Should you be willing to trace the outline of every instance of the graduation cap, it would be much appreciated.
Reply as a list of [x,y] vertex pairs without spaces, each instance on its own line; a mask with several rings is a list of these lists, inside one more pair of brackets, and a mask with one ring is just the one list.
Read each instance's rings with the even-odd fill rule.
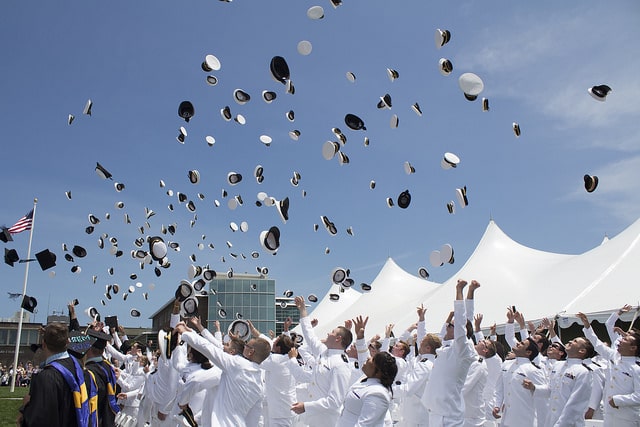
[[14,263],[19,261],[19,257],[16,250],[14,249],[9,249],[5,248],[4,262],[12,267],[14,266]]
[[345,115],[345,123],[350,129],[355,130],[366,130],[366,128],[362,119],[355,115],[350,113]]
[[264,250],[274,255],[278,249],[280,245],[280,230],[275,225],[268,230],[265,230],[260,233],[260,243]]
[[599,180],[597,176],[593,175],[587,175],[589,174],[583,176],[584,182],[584,186],[587,192],[591,193],[592,192],[597,188]]
[[324,17],[324,9],[320,6],[311,6],[307,11],[307,17],[310,19],[314,20],[323,19]]
[[92,345],[90,346],[100,350],[104,350],[107,344],[112,338],[111,336],[101,331],[99,331],[92,329],[87,330],[87,335],[93,339]]
[[67,346],[67,351],[77,358],[83,358],[85,354],[94,344],[97,340],[97,338],[83,333],[79,331],[71,331],[69,334],[69,342]]
[[0,230],[0,239],[1,241],[6,243],[10,241],[13,241],[13,239],[10,232],[9,232],[8,228],[3,226]]
[[275,80],[280,82],[286,85],[286,81],[290,79],[290,71],[288,65],[286,61],[283,57],[279,56],[274,56],[270,63],[270,69],[272,76]]
[[35,254],[37,260],[42,270],[44,271],[56,265],[56,255],[47,249],[42,251]]
[[408,189],[404,191],[398,196],[397,203],[397,204],[400,208],[405,209],[408,207],[411,201],[411,196]]
[[[88,99],[85,105],[83,112],[83,114],[91,116],[92,112],[92,100],[90,99]],[[70,122],[69,124],[71,124]]]
[[72,250],[72,251],[78,258],[82,258],[86,256],[87,254],[86,249],[83,248],[83,247],[76,245],[75,245]]
[[103,179],[112,179],[112,174],[105,169],[98,161],[96,164],[95,170],[99,177]]
[[201,65],[202,70],[206,72],[216,71],[220,70],[221,66],[219,59],[215,56],[211,54],[205,55],[205,59]]
[[470,101],[474,101],[477,97],[483,90],[484,86],[483,82],[480,77],[473,73],[463,73],[459,78],[459,87],[463,92],[466,99]]
[[21,307],[22,308],[32,313],[34,313],[35,307],[37,306],[37,302],[36,298],[25,295],[22,300]]
[[589,94],[595,99],[599,101],[603,102],[606,100],[606,96],[613,90],[607,85],[598,85],[592,87],[588,89]]
[[118,327],[118,320],[117,316],[106,316],[105,319],[105,325],[112,328],[117,329]]
[[194,107],[192,103],[188,101],[184,101],[180,103],[178,110],[178,115],[182,118],[188,123],[190,119],[194,116],[195,112],[195,111]]

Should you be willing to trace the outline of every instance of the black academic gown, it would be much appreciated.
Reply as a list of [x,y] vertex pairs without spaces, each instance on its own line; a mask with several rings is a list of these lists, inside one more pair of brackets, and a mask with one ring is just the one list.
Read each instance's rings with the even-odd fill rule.
[[[77,426],[75,409],[71,390],[62,376],[55,368],[48,366],[32,377],[29,391],[30,401],[23,409],[23,426],[28,427],[73,427]],[[76,371],[71,357],[56,360],[72,372]]]
[[[94,374],[98,390],[98,406],[97,410],[98,416],[98,427],[115,427],[115,414],[111,408],[108,399],[107,388],[108,380],[106,375],[101,366],[102,362],[90,361],[85,364],[85,369],[89,370]],[[104,368],[109,369],[109,365],[105,365]]]

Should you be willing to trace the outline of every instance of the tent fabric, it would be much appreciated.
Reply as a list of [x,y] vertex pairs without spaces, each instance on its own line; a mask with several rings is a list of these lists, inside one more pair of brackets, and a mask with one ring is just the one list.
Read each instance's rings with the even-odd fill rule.
[[640,273],[640,219],[616,236],[605,240],[595,248],[578,255],[560,254],[533,249],[516,242],[508,236],[491,220],[475,250],[463,266],[442,284],[424,280],[405,271],[389,257],[372,284],[372,291],[361,294],[346,304],[339,305],[325,297],[310,315],[320,320],[316,332],[321,336],[346,320],[361,315],[369,316],[366,335],[383,334],[387,324],[394,323],[396,337],[417,320],[416,307],[422,303],[427,308],[426,319],[427,330],[438,332],[453,307],[456,281],[460,278],[470,281],[474,279],[482,284],[475,297],[475,313],[483,313],[483,330],[487,331],[491,324],[496,323],[500,334],[506,321],[507,307],[514,305],[526,318],[536,323],[545,317],[558,319],[560,326],[565,327],[576,321],[575,314],[580,311],[587,313],[591,318],[603,321],[615,310],[627,303],[633,304],[640,299],[640,291],[633,281]]

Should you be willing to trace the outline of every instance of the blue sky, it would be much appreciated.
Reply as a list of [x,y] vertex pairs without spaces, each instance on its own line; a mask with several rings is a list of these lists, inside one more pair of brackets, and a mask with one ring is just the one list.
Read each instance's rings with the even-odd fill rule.
[[[44,321],[44,312],[65,309],[67,301],[78,297],[81,308],[97,306],[103,315],[116,314],[132,326],[149,326],[147,318],[169,299],[191,263],[189,255],[219,271],[252,272],[266,265],[280,292],[290,288],[301,295],[326,293],[334,267],[348,267],[356,283],[372,281],[389,255],[409,273],[427,266],[433,281],[442,282],[456,273],[473,251],[491,218],[514,240],[539,250],[575,254],[587,251],[630,225],[640,215],[640,137],[639,133],[640,5],[634,1],[536,2],[395,2],[346,0],[335,10],[329,1],[208,1],[185,2],[12,2],[2,5],[0,32],[0,124],[4,132],[0,224],[10,226],[32,208],[34,196],[38,199],[31,255],[47,247],[59,256],[54,278],[31,264],[27,293],[39,299],[37,321]],[[135,238],[160,235],[161,225],[178,224],[176,235],[164,239],[178,241],[182,251],[169,253],[170,267],[159,277],[129,256]],[[482,78],[491,111],[482,112],[480,101],[467,102],[458,86],[458,76],[471,71]],[[335,138],[331,129],[338,126],[348,138],[341,150],[351,158],[348,166],[322,159],[322,144]],[[268,63],[276,54],[287,59],[296,91],[293,96],[271,77]],[[0,267],[4,292],[21,293],[24,276],[24,264]],[[255,207],[256,194],[262,190],[277,199],[290,198],[289,222],[282,224],[275,207]],[[281,229],[281,247],[275,257],[260,249],[259,232],[275,225]],[[125,302],[116,295],[104,308],[99,304],[107,284],[131,285],[142,284]],[[455,248],[455,264],[432,268],[428,255],[447,242]],[[219,57],[218,85],[207,86],[201,64],[207,54]],[[125,256],[116,258],[96,246],[101,233],[116,236]],[[385,200],[408,189],[413,197],[409,209],[388,208]],[[65,260],[61,244],[84,246],[89,255],[72,263]],[[605,102],[595,102],[586,89],[604,83],[614,89]],[[186,99],[194,103],[196,114],[188,124],[177,116],[177,106]],[[462,160],[456,169],[442,170],[439,162],[446,151],[456,153]],[[246,118],[246,125],[222,120],[219,111],[226,105]],[[351,131],[343,121],[348,112],[363,118],[367,131]],[[436,28],[449,29],[452,41],[437,50],[433,42]],[[5,246],[27,257],[27,231]],[[196,217],[178,202],[174,192],[183,192],[197,205]],[[583,189],[583,174],[598,175],[599,187],[591,194]],[[233,101],[233,91],[239,87],[249,93],[252,101],[242,106]],[[10,317],[20,304],[7,298],[0,308],[0,317]],[[324,7],[325,19],[311,21],[305,13],[313,4]],[[446,77],[437,70],[440,57],[452,60],[454,71]],[[470,206],[458,207],[455,190],[466,185]],[[336,224],[339,234],[331,237],[320,224],[323,214]],[[98,161],[113,174],[114,181],[100,179],[93,170]],[[301,39],[312,42],[312,54],[303,57],[295,50]],[[102,219],[92,235],[85,234],[89,213]],[[379,98],[387,93],[393,98],[392,110],[375,108]],[[277,92],[277,99],[268,105],[259,96],[264,89]],[[225,182],[231,170],[245,177],[236,187]],[[257,164],[263,165],[265,181],[258,185],[252,174]],[[231,232],[229,222],[248,222],[248,232]],[[230,211],[227,200],[241,194],[244,205]],[[141,235],[146,206],[156,212]],[[192,185],[186,174],[197,168],[202,182]],[[182,125],[189,132],[184,145],[175,140]],[[81,114],[87,99],[93,100],[92,117]],[[296,170],[302,175],[298,188],[288,182]],[[407,176],[402,165],[409,160],[417,172]],[[128,317],[132,306],[143,312],[140,320]],[[397,69],[399,78],[391,82],[385,69]],[[258,138],[265,133],[274,140],[267,148]],[[523,135],[516,139],[511,123],[518,122]],[[298,142],[288,137],[293,128],[302,132]],[[410,109],[415,101],[422,107],[421,118]],[[400,117],[397,129],[389,125],[393,113]],[[456,202],[455,215],[447,213],[446,203]],[[115,192],[113,182],[125,183],[125,191]],[[290,109],[296,113],[293,124],[284,117]],[[354,84],[344,77],[349,70],[357,76]],[[208,134],[216,139],[212,148],[204,141]],[[83,269],[78,275],[69,271],[74,264]],[[75,122],[67,124],[68,114],[75,114]],[[247,255],[233,260],[229,252]],[[124,224],[125,212],[133,223]]]

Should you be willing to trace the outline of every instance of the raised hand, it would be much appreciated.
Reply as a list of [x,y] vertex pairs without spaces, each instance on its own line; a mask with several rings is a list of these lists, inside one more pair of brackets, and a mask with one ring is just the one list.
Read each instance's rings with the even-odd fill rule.
[[391,335],[391,333],[395,325],[396,324],[390,323],[392,324],[388,324],[385,328],[385,338],[389,338]]
[[425,319],[425,315],[427,310],[422,303],[420,306],[416,308],[416,310],[418,317],[419,322],[423,322]]
[[366,325],[368,321],[368,316],[364,318],[362,317],[364,316],[360,315],[353,320],[353,324],[355,328],[356,336],[357,339],[364,339]]
[[482,324],[483,317],[482,313],[477,313],[474,317],[474,325],[475,331],[480,331],[481,329],[481,322]]
[[584,328],[586,328],[586,329],[590,328],[590,324],[588,319],[586,315],[584,313],[580,312],[579,311],[576,315],[576,317],[582,321]]

